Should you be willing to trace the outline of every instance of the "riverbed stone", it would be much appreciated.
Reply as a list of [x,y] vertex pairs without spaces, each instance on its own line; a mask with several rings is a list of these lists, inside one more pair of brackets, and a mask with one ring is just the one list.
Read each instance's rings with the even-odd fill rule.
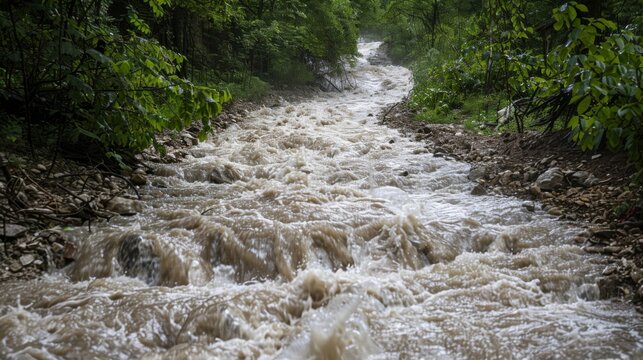
[[559,216],[563,215],[563,210],[557,207],[551,207],[553,208],[549,208],[547,211],[548,214],[554,216]]
[[532,212],[536,211],[535,210],[535,203],[531,201],[527,201],[522,203],[522,207],[524,207],[527,211]]
[[541,190],[547,191],[551,191],[561,187],[563,183],[564,179],[564,175],[561,169],[557,167],[554,167],[549,169],[540,175],[537,179],[535,183]]
[[487,166],[481,165],[475,165],[471,167],[471,168],[468,175],[468,179],[472,181],[475,181],[480,179],[484,179],[487,174],[488,170]]
[[139,168],[134,171],[130,177],[130,181],[135,185],[142,186],[147,184],[147,178],[145,170]]
[[512,178],[512,171],[508,170],[505,171],[499,174],[497,178],[499,183],[502,185],[507,185],[511,182]]
[[530,166],[523,168],[523,181],[527,182],[529,181],[533,181],[538,178],[539,173],[537,170]]
[[67,240],[64,245],[63,248],[63,259],[68,260],[75,260],[77,256],[77,245],[72,241]]
[[593,229],[592,232],[593,236],[604,239],[608,239],[613,237],[618,234],[616,230],[614,230],[606,228],[599,228],[597,229]]
[[16,224],[6,224],[4,228],[4,230],[0,224],[0,237],[3,237],[8,239],[12,239],[17,238],[22,236],[26,233],[28,229],[26,227]]
[[35,257],[31,254],[25,254],[27,255],[22,255],[19,260],[22,266],[27,266],[34,262],[35,261]]
[[22,265],[17,261],[12,261],[9,266],[9,269],[13,272],[17,272],[21,270],[22,269]]
[[614,274],[607,276],[603,276],[598,279],[597,283],[598,289],[599,287],[600,296],[603,300],[618,295],[619,281],[619,275]]
[[138,201],[121,197],[116,197],[107,202],[105,206],[108,211],[114,212],[120,215],[126,216],[135,215],[143,210],[143,204]]
[[191,146],[198,145],[199,141],[199,140],[187,132],[182,134],[183,139],[184,143],[188,146]]
[[587,171],[577,171],[572,173],[570,177],[571,182],[576,185],[585,187],[589,187],[595,185],[600,181],[595,176]]
[[487,191],[485,188],[482,184],[478,184],[471,190],[471,194],[477,196],[487,195]]

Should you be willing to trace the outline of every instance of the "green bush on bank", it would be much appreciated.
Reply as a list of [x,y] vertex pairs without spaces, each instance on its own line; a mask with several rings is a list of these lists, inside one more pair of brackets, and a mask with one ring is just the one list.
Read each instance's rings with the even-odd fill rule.
[[[231,98],[228,91],[195,84],[179,75],[187,58],[161,45],[150,36],[150,27],[132,7],[127,14],[128,30],[122,31],[108,12],[111,3],[83,0],[51,2],[29,1],[4,5],[0,10],[0,31],[6,35],[0,42],[0,48],[4,53],[0,68],[0,99],[3,105],[1,113],[3,128],[18,126],[21,134],[31,146],[41,146],[52,142],[72,148],[93,149],[121,162],[121,153],[137,152],[155,144],[154,134],[164,130],[181,130],[197,120],[203,123],[202,138],[210,128],[209,121],[220,113],[223,105]],[[156,14],[161,15],[164,2],[149,2]],[[9,132],[4,141],[15,141],[19,138]]]
[[[495,117],[495,112],[520,98],[542,111],[520,119],[518,123],[527,127],[535,124],[550,129],[569,128],[574,141],[585,151],[604,146],[616,151],[625,151],[639,170],[643,171],[643,89],[641,37],[637,33],[643,29],[640,17],[623,11],[623,1],[617,1],[601,4],[593,0],[591,9],[577,2],[546,1],[552,11],[543,11],[542,2],[527,0],[493,0],[474,6],[475,1],[449,3],[441,1],[397,0],[389,2],[389,10],[399,5],[385,27],[394,56],[410,62],[413,70],[415,85],[409,104],[418,111],[418,119],[435,122],[464,122],[472,129]],[[462,109],[471,107],[482,95],[498,99],[495,108],[477,112]],[[619,24],[601,15],[619,18]],[[524,128],[510,123],[520,131]]]

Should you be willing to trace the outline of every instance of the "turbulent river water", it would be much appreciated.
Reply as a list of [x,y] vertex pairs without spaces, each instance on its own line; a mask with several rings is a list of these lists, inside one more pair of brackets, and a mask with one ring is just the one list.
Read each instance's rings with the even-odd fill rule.
[[578,229],[541,213],[528,213],[517,199],[493,196],[472,196],[467,164],[432,156],[423,146],[378,123],[374,115],[407,94],[412,86],[409,71],[400,67],[370,65],[366,59],[375,52],[380,43],[361,43],[361,57],[353,72],[358,87],[341,93],[320,93],[310,99],[252,111],[245,121],[191,150],[192,154],[184,163],[156,165],[149,192],[157,194],[137,216],[119,218],[88,232],[80,229],[79,259],[68,268],[33,281],[3,284],[0,300],[0,358],[145,359],[433,359],[494,359],[643,358],[643,324],[634,310],[625,304],[599,300],[595,280],[602,270],[601,258],[586,254],[571,241]]

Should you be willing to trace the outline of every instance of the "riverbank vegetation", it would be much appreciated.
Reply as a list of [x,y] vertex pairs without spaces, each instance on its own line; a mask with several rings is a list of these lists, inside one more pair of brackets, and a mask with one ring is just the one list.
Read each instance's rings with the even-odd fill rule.
[[4,147],[74,151],[81,147],[86,154],[106,155],[123,166],[136,153],[152,145],[163,153],[163,147],[155,141],[155,133],[183,129],[198,121],[201,125],[199,135],[203,138],[211,129],[210,122],[232,98],[258,99],[274,84],[296,84],[317,83],[333,90],[333,79],[345,77],[345,68],[355,59],[358,33],[367,31],[385,39],[392,59],[412,68],[416,85],[409,102],[418,112],[418,118],[434,122],[463,122],[469,130],[488,131],[497,120],[518,131],[537,126],[548,130],[569,128],[572,140],[587,151],[603,147],[626,152],[639,169],[643,166],[641,55],[642,4],[634,0],[620,0],[579,2],[518,0],[423,1],[419,0],[228,0],[220,2],[149,0],[126,2],[119,0],[9,1],[0,6],[0,29],[5,35],[0,42],[0,136]]
[[532,128],[548,130],[569,129],[571,140],[584,150],[596,150],[603,147],[616,151],[624,151],[639,171],[643,168],[643,101],[641,32],[643,28],[643,4],[633,0],[589,1],[584,2],[513,0],[446,1],[392,0],[386,2],[381,14],[383,21],[371,29],[386,38],[389,52],[395,61],[412,67],[416,84],[408,102],[418,113],[418,119],[436,122],[464,122],[469,129],[485,131],[496,126],[498,121],[517,131]]
[[60,1],[8,1],[0,5],[0,30],[4,35],[0,41],[0,141],[2,148],[57,152],[63,150],[81,157],[105,155],[124,166],[135,153],[153,145],[162,152],[164,148],[154,139],[159,132],[184,129],[196,121],[201,124],[200,136],[204,137],[211,129],[210,121],[218,115],[231,97],[256,99],[267,92],[270,83],[303,83],[338,75],[355,56],[359,22],[373,7],[368,0],[334,0],[330,1],[296,0],[281,1],[255,0],[197,1],[147,0],[132,1],[109,0],[64,0]]

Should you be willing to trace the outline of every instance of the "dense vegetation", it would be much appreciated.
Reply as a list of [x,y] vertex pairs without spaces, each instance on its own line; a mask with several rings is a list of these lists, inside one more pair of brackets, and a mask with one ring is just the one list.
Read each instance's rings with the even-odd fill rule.
[[383,23],[372,28],[387,37],[391,53],[396,60],[413,67],[416,84],[410,103],[420,112],[419,118],[434,121],[451,122],[463,116],[468,127],[477,129],[496,120],[496,111],[505,108],[503,119],[520,131],[527,126],[541,126],[548,130],[568,128],[574,141],[585,150],[606,146],[613,150],[626,151],[640,170],[643,166],[643,109],[641,32],[643,28],[643,3],[635,0],[588,1],[583,3],[561,1],[509,0],[448,1],[442,0],[384,0]]
[[72,149],[83,149],[83,153],[105,154],[122,163],[123,157],[156,144],[154,134],[166,130],[181,130],[196,121],[202,122],[201,137],[210,130],[210,120],[217,116],[232,96],[254,96],[266,91],[266,81],[307,82],[339,74],[355,55],[358,32],[358,18],[373,8],[368,0],[229,0],[223,1],[115,0],[4,1],[0,7],[0,31],[4,34],[0,42],[0,143],[6,146],[50,147]]
[[621,0],[576,2],[523,0],[227,0],[223,1],[117,0],[6,1],[0,6],[1,56],[0,63],[0,142],[6,145],[76,149],[110,156],[119,161],[125,156],[155,144],[155,133],[167,130],[180,130],[198,121],[202,124],[201,137],[210,131],[210,120],[216,117],[231,97],[258,97],[268,89],[268,83],[330,83],[342,74],[356,54],[356,42],[360,31],[368,30],[386,38],[392,58],[413,67],[416,86],[409,103],[420,111],[419,118],[449,122],[461,115],[471,129],[496,120],[496,111],[505,107],[505,119],[520,132],[524,127],[570,128],[573,140],[586,150],[603,146],[627,152],[640,169],[643,163],[642,86],[641,37],[643,6],[638,0]]

